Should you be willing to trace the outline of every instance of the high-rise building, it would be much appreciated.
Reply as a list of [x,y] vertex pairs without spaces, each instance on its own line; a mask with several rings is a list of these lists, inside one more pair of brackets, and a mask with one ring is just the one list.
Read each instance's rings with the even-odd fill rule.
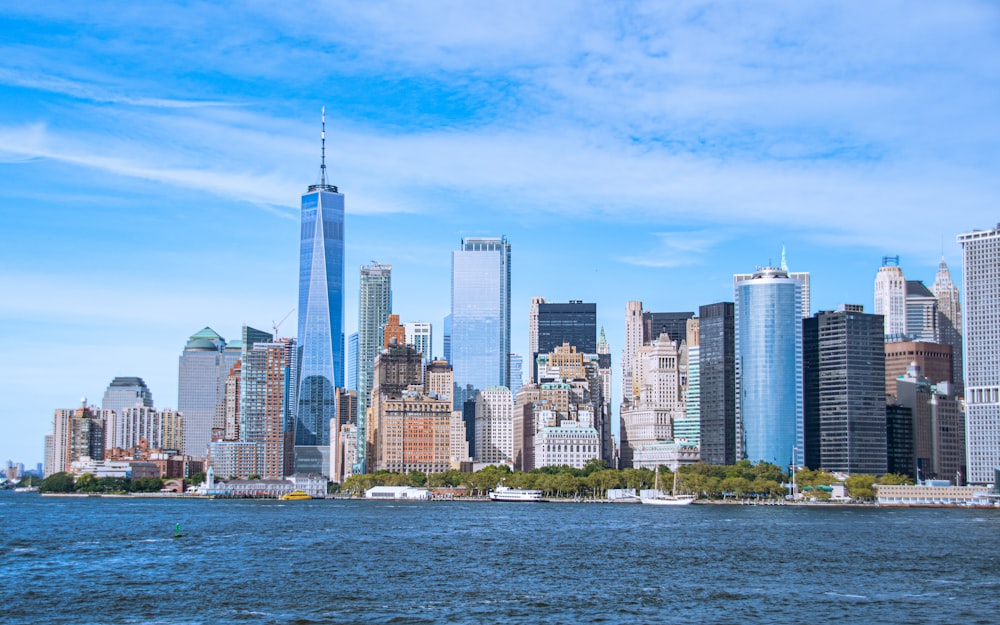
[[615,439],[612,433],[612,378],[610,346],[606,338],[605,330],[602,325],[600,329],[596,347],[598,357],[600,388],[604,404],[603,410],[606,420],[606,426],[601,432],[602,439],[601,441],[602,459],[608,467],[617,467],[617,451]]
[[936,343],[941,339],[938,326],[939,317],[937,299],[933,293],[919,280],[906,280],[906,335],[908,340]]
[[883,316],[884,322],[885,343],[906,340],[906,301],[907,283],[902,269],[899,265],[899,256],[887,256],[882,258],[882,265],[877,272],[874,283],[874,313]]
[[677,341],[678,345],[685,340],[687,329],[687,322],[694,317],[694,312],[644,312],[642,316],[643,330],[643,342],[648,343],[654,340],[659,340],[663,334],[667,334],[672,341]]
[[123,408],[120,412],[106,411],[105,436],[105,450],[107,455],[119,455],[125,452],[131,452],[139,448],[178,451],[182,445],[183,420],[179,413],[170,409],[158,410],[152,407],[137,404],[127,408]]
[[183,454],[201,459],[207,456],[214,429],[225,432],[225,380],[229,372],[239,359],[241,344],[237,339],[228,345],[222,337],[208,326],[190,337],[183,350],[179,360],[178,393],[178,411],[184,416]]
[[516,394],[520,389],[523,384],[523,359],[521,355],[517,354],[510,354],[510,388],[512,395],[516,396]]
[[364,473],[367,426],[365,422],[367,409],[370,404],[373,385],[374,363],[383,347],[384,339],[384,329],[392,308],[391,291],[391,266],[373,261],[361,267],[360,273],[358,351],[358,430],[357,439],[359,448],[356,455],[356,467],[353,473]]
[[912,364],[917,364],[924,376],[933,384],[944,382],[952,383],[953,367],[953,354],[952,347],[946,344],[908,341],[885,342],[885,385],[888,403],[891,403],[896,390],[895,383],[896,379],[906,374],[908,367]]
[[150,407],[154,405],[151,393],[141,377],[131,377],[117,376],[111,382],[104,395],[102,406],[102,410],[111,410],[120,415],[123,409],[132,407],[137,405]]
[[483,389],[495,386],[507,386],[509,381],[511,268],[511,247],[505,238],[464,238],[461,243],[461,249],[452,253],[451,315],[451,359],[456,383],[455,406],[464,404],[465,400],[474,398]]
[[938,324],[939,330],[939,341],[952,347],[952,381],[954,382],[956,395],[964,395],[963,374],[962,343],[962,313],[958,287],[953,283],[948,266],[942,257],[933,285],[931,289],[937,300],[939,316]]
[[[811,303],[811,289],[810,285],[811,281],[809,272],[793,272],[789,270],[787,260],[785,249],[783,245],[781,255],[781,261],[779,269],[787,274],[790,279],[796,280],[800,283],[801,291],[801,304],[802,308],[801,315],[803,319],[810,317]],[[742,281],[753,279],[756,273],[745,273],[743,274],[734,274],[734,288]]]
[[298,323],[297,391],[295,395],[295,445],[329,447],[329,421],[337,415],[336,389],[344,386],[345,337],[344,320],[345,312],[344,305],[344,197],[335,186],[327,182],[325,159],[325,109],[321,137],[323,148],[319,184],[311,185],[301,197],[301,218]]
[[635,398],[627,405],[623,405],[620,417],[621,462],[624,468],[644,466],[640,451],[659,442],[674,441],[673,423],[685,416],[685,404],[681,386],[679,343],[662,334],[660,338],[640,347],[634,359],[633,386],[636,390]]
[[451,314],[444,317],[442,326],[443,330],[442,335],[442,347],[444,360],[451,363]]
[[761,268],[748,279],[735,281],[735,337],[737,373],[737,422],[742,431],[743,457],[755,463],[764,461],[783,467],[801,464],[803,444],[802,314],[803,298],[802,283],[781,268]]
[[48,474],[70,471],[72,463],[86,457],[96,460],[104,459],[106,419],[112,412],[100,410],[93,406],[87,407],[85,397],[77,409],[58,409],[54,411],[52,442],[53,447],[51,469],[47,468]]
[[397,314],[389,314],[385,325],[383,329],[383,338],[382,349],[387,348],[391,345],[406,345],[406,338],[405,328],[400,322],[400,316]]
[[[241,442],[257,443],[259,456],[258,471],[263,479],[280,479],[286,474],[286,442],[285,435],[288,377],[286,345],[280,342],[273,342],[270,334],[258,331],[249,341],[245,340],[241,364],[240,437]],[[254,329],[244,326],[244,336]]]
[[546,302],[545,297],[532,297],[530,301],[528,332],[528,379],[530,384],[536,380],[535,365],[534,359],[539,351],[538,343],[539,339],[539,329],[538,325],[539,315],[539,305]]
[[699,307],[699,392],[700,445],[701,459],[710,465],[733,465],[736,461],[739,447],[736,417],[736,398],[735,331],[734,302],[721,302]]
[[997,339],[997,329],[1000,325],[1000,223],[995,229],[974,231],[959,235],[958,240],[963,249],[963,278],[965,301],[963,316],[963,346],[968,472],[968,482],[972,484],[988,484],[995,479],[994,467],[1000,466],[1000,343]]
[[358,387],[358,368],[359,346],[359,333],[355,332],[349,335],[348,340],[347,373],[347,389],[356,391]]
[[508,388],[500,386],[491,386],[483,389],[477,394],[475,423],[476,431],[476,458],[478,462],[492,464],[513,463],[513,399]]
[[685,406],[685,416],[675,424],[674,433],[675,439],[681,440],[700,446],[700,320],[696,317],[687,321],[686,348],[682,354],[682,368],[685,372],[685,381],[682,387],[684,392]]
[[[400,398],[412,386],[421,385],[423,381],[423,369],[422,356],[413,347],[404,345],[393,345],[381,351],[375,359],[373,371],[371,396],[366,418],[362,421],[359,402],[358,425],[358,445],[365,444],[364,457],[372,461],[366,465],[366,470],[373,471],[382,466],[382,460],[377,455],[371,459],[369,454],[379,454],[383,448],[382,429],[386,422],[380,417],[385,416],[385,406],[387,401]],[[356,461],[355,473],[359,473],[360,462]],[[363,424],[366,432],[360,431]],[[360,448],[357,453],[361,455]]]
[[630,301],[626,303],[625,326],[625,345],[622,352],[622,392],[621,409],[625,410],[626,406],[632,404],[638,395],[638,390],[633,383],[635,363],[639,348],[644,344],[643,315],[643,306],[641,301]]
[[834,312],[822,311],[803,321],[804,419],[805,464],[811,468],[848,473],[861,473],[879,475],[886,473],[886,430],[884,326],[882,316],[864,313],[861,305],[846,305]]
[[405,334],[404,342],[409,345],[413,345],[423,356],[425,364],[430,364],[433,360],[433,355],[432,351],[433,341],[432,324],[429,322],[408,322],[404,324]]
[[913,459],[915,464],[907,473],[919,479],[935,479],[952,480],[956,485],[964,482],[967,469],[965,458],[966,434],[961,403],[954,395],[952,385],[946,382],[935,385],[922,375],[919,366],[914,364],[908,369],[907,374],[896,380],[898,404],[910,409],[912,415]]
[[[596,304],[573,300],[567,303],[547,303],[543,301],[537,303],[533,300],[532,310],[533,318],[537,312],[537,344],[530,358],[537,359],[538,355],[551,353],[555,348],[567,343],[576,348],[578,352],[591,354],[596,353],[597,330],[596,325]],[[538,382],[536,366],[534,382]]]

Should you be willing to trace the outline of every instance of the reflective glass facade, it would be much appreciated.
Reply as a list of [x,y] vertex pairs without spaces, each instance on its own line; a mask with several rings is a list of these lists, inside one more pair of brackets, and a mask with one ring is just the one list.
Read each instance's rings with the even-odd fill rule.
[[479,391],[492,386],[508,386],[510,341],[510,263],[511,249],[505,238],[467,238],[462,241],[462,249],[452,253],[452,295],[450,349],[450,362],[453,367],[456,390],[455,405],[461,407],[466,399],[473,399]]
[[736,286],[735,321],[738,388],[738,417],[742,426],[744,457],[752,462],[765,461],[786,469],[793,461],[801,465],[803,445],[803,389],[802,284],[780,269],[767,268],[754,273],[751,279],[739,281]]
[[301,199],[301,235],[298,314],[299,354],[295,439],[295,445],[329,445],[329,421],[337,414],[335,389],[344,385],[344,197],[331,184],[311,188]]

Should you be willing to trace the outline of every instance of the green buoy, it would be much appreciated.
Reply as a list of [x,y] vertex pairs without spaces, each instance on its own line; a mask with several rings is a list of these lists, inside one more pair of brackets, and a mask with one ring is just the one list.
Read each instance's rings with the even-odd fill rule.
[[180,525],[178,522],[175,526],[175,529],[174,538],[180,538],[182,535],[180,529]]

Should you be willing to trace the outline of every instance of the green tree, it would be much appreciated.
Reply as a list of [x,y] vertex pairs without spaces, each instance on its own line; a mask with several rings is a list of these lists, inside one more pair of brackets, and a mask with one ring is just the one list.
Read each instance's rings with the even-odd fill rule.
[[417,470],[414,470],[409,473],[409,477],[410,481],[413,485],[417,487],[421,487],[425,485],[427,481],[427,475],[421,471]]
[[873,485],[875,484],[875,476],[864,474],[855,474],[850,476],[846,479],[845,484],[848,493],[852,498],[862,500],[872,500],[874,497]]
[[910,485],[914,484],[913,479],[907,475],[895,473],[886,473],[878,478],[877,483],[881,485]]
[[47,476],[39,485],[39,492],[65,493],[74,492],[75,488],[73,475],[66,472],[60,472]]
[[75,490],[82,492],[96,492],[100,485],[94,475],[88,473],[84,473],[77,477],[75,483]]
[[185,480],[186,484],[189,485],[198,486],[206,481],[206,474],[203,472],[197,472]]

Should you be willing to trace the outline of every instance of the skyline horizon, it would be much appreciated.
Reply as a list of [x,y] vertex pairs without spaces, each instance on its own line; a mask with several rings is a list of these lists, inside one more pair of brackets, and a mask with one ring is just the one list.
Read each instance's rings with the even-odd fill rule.
[[[876,6],[777,2],[754,8],[724,3],[551,3],[321,5],[307,12],[293,6],[253,5],[232,9],[165,2],[152,22],[140,7],[112,0],[87,5],[15,5],[0,17],[7,39],[0,44],[0,290],[0,320],[10,329],[2,350],[6,400],[0,407],[0,458],[24,462],[40,457],[55,408],[75,405],[81,394],[98,398],[115,375],[137,375],[147,381],[159,408],[177,404],[177,364],[185,339],[205,325],[232,339],[244,324],[269,331],[297,302],[301,194],[321,179],[321,114],[326,106],[326,178],[345,194],[345,336],[358,328],[359,268],[371,258],[393,266],[393,310],[407,321],[431,321],[438,357],[449,298],[450,255],[465,237],[505,236],[511,245],[511,351],[526,357],[530,297],[594,302],[612,352],[614,424],[618,423],[624,303],[639,299],[649,311],[697,311],[698,305],[732,300],[732,275],[776,262],[784,244],[791,270],[811,273],[811,313],[854,302],[873,312],[873,283],[881,257],[898,255],[907,278],[931,283],[942,256],[965,297],[958,234],[996,225],[1000,156],[1000,67],[999,7],[987,1],[966,0],[944,6],[892,3]],[[297,321],[287,318],[280,333],[298,338]]]

